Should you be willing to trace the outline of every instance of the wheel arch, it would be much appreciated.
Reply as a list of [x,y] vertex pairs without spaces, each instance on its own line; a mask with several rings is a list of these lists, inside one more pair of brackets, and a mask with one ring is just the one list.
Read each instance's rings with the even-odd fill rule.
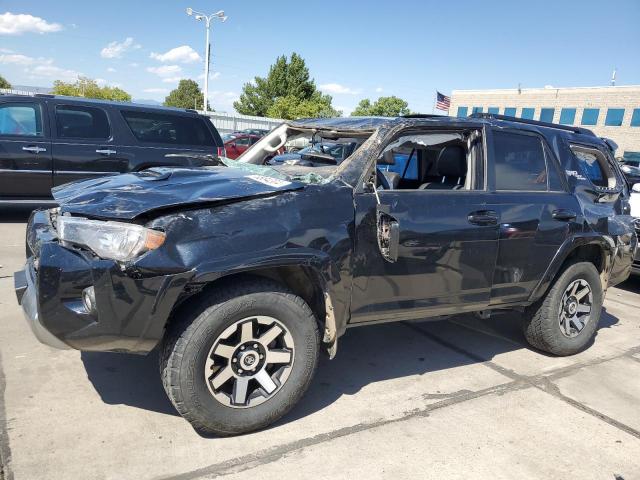
[[538,300],[546,293],[553,283],[556,278],[561,274],[567,264],[577,261],[584,261],[593,263],[599,274],[602,282],[603,290],[607,288],[609,275],[615,254],[615,239],[605,236],[582,236],[569,239],[564,242],[558,251],[538,284],[530,296],[529,301],[533,303]]
[[348,304],[340,276],[327,257],[306,257],[300,257],[266,261],[262,259],[240,263],[235,267],[222,270],[218,269],[199,268],[197,273],[185,289],[183,297],[174,310],[178,311],[184,305],[188,304],[187,299],[191,299],[198,295],[207,295],[211,290],[230,283],[253,277],[267,278],[282,284],[306,302],[313,312],[322,334],[324,346],[330,358],[335,356],[337,349],[337,337],[344,332],[348,318]]

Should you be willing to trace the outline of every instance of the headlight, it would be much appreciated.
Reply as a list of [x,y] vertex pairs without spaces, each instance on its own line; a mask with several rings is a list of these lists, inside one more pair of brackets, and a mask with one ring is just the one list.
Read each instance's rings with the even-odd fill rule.
[[90,249],[99,257],[122,261],[130,260],[144,252],[155,249],[161,246],[166,238],[164,233],[137,225],[111,221],[105,221],[89,220],[85,218],[65,216],[58,216],[57,221],[58,236],[61,240]]

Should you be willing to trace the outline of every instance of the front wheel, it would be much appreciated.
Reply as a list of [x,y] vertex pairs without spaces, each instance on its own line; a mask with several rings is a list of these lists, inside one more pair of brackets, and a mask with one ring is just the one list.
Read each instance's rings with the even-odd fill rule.
[[245,433],[267,426],[281,417],[295,405],[307,388],[317,365],[320,340],[317,324],[313,313],[305,302],[282,286],[269,280],[256,278],[242,280],[229,287],[212,291],[210,296],[201,296],[178,323],[171,328],[163,345],[160,368],[166,392],[179,413],[191,423],[195,429],[204,434],[227,435]]
[[561,356],[571,355],[579,352],[588,346],[596,331],[601,314],[603,299],[603,292],[600,276],[594,265],[588,262],[580,262],[569,265],[556,280],[544,298],[529,307],[525,313],[524,332],[527,341],[533,346],[546,352]]

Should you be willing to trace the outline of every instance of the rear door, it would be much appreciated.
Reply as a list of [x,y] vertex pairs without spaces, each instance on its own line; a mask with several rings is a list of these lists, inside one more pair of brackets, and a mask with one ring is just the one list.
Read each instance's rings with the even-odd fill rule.
[[179,112],[142,110],[121,108],[117,113],[122,119],[123,130],[120,148],[134,158],[131,162],[131,169],[136,171],[155,166],[193,166],[212,165],[216,164],[215,158],[218,154],[218,146],[222,146],[222,141],[210,121],[202,116]]
[[52,166],[51,147],[46,110],[46,104],[38,99],[18,99],[0,103],[0,197],[49,198],[52,184]]
[[495,195],[495,204],[500,216],[498,253],[491,297],[492,304],[526,301],[544,274],[561,245],[575,231],[580,229],[580,207],[576,198],[568,192],[565,178],[559,170],[559,163],[541,135],[531,131],[503,129],[492,129],[489,135],[488,150],[489,184]]
[[99,104],[87,105],[58,102],[54,102],[51,107],[50,115],[53,127],[53,140],[52,145],[53,151],[54,185],[60,185],[77,180],[115,174],[127,171],[129,160],[125,152],[119,149],[114,134],[110,117],[111,113],[108,106]]

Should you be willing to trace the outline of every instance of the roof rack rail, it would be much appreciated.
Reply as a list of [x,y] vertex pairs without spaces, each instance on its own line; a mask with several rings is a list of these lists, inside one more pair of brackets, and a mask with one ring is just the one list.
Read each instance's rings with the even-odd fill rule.
[[35,93],[34,96],[36,97],[53,98],[56,96],[54,94],[40,93]]
[[476,112],[468,116],[471,118],[478,118],[493,119],[512,122],[521,123],[568,131],[592,136],[596,136],[591,130],[580,127],[578,127],[567,125],[563,125],[535,120],[514,117],[491,113],[487,113]]
[[434,114],[424,114],[414,113],[412,114],[402,115],[401,118],[417,118],[415,119],[424,118],[440,118],[445,116],[446,115]]

